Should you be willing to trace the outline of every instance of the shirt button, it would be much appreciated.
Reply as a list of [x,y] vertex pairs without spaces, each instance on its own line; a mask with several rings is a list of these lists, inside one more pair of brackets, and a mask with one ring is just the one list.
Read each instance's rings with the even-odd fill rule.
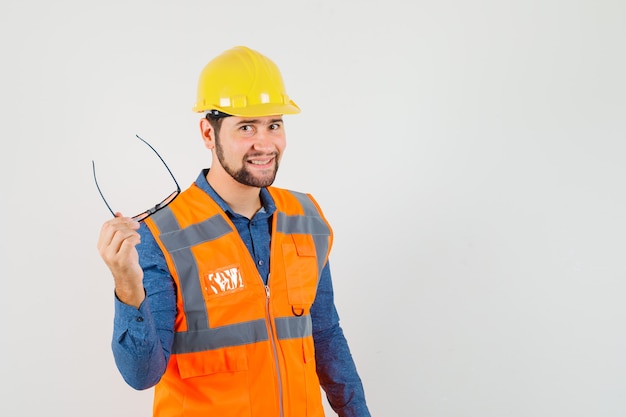
[[258,263],[258,265],[262,266],[264,264],[263,260],[259,260]]
[[139,322],[143,322],[144,318],[143,320],[143,317],[140,316],[136,318],[136,321]]

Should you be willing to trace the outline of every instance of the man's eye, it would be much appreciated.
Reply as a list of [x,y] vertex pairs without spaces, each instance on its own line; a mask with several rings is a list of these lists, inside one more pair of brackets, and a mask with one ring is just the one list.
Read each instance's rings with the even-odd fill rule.
[[273,124],[270,125],[270,130],[276,130],[280,129],[281,125],[277,123]]
[[248,125],[244,125],[240,127],[240,131],[241,130],[245,132],[253,131],[252,130],[252,126]]

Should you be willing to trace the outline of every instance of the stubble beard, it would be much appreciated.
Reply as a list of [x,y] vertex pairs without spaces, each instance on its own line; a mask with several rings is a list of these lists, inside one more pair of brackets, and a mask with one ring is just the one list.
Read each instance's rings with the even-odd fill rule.
[[278,161],[278,153],[274,153],[273,156],[275,162],[273,172],[269,175],[261,178],[254,176],[251,172],[247,170],[247,164],[246,160],[252,156],[248,155],[242,159],[242,167],[239,169],[234,169],[227,164],[223,149],[220,142],[218,135],[216,135],[216,142],[215,147],[218,160],[223,168],[233,179],[242,184],[248,186],[262,188],[272,185],[275,179],[278,169],[279,164]]

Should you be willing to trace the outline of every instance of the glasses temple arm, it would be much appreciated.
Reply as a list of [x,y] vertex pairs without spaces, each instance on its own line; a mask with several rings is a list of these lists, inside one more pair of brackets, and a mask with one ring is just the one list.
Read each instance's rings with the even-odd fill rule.
[[94,181],[98,191],[102,199],[109,210],[115,218],[115,214],[112,209],[109,205],[104,196],[101,190],[97,181],[95,167],[95,163],[92,159],[92,166]]
[[180,187],[176,179],[170,169],[161,156],[152,145],[151,145],[146,141],[136,134],[136,137],[147,145],[158,157],[164,165],[168,171],[170,175],[174,181],[177,187],[177,191],[181,192],[180,191]]

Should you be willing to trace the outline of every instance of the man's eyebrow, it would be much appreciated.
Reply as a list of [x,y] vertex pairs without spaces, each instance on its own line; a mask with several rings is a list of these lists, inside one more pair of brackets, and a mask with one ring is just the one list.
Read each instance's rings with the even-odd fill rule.
[[[250,124],[259,124],[262,122],[258,119],[244,119],[235,124],[238,126]],[[281,118],[275,118],[277,119],[272,119],[267,122],[267,124],[282,123],[283,123],[283,119]]]

